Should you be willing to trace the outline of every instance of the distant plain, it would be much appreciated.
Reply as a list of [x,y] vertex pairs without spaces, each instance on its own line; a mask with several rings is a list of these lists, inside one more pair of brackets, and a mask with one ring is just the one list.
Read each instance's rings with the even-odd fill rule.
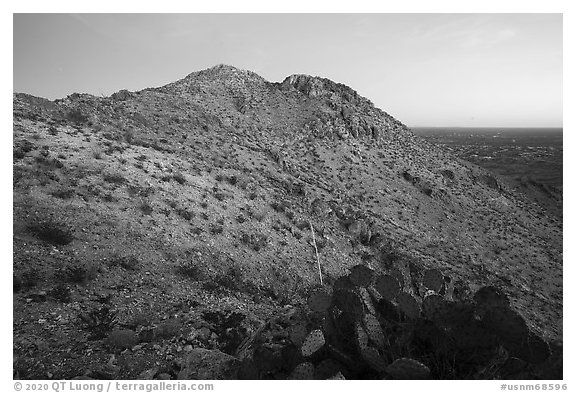
[[412,129],[416,134],[422,136],[432,143],[449,148],[458,157],[474,163],[498,174],[518,180],[524,177],[555,188],[561,192],[563,185],[563,169],[562,165],[563,155],[563,128],[465,128],[419,127]]

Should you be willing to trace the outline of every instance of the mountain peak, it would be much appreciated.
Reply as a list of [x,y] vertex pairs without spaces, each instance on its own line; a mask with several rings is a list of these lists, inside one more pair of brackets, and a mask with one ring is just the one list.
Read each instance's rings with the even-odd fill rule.
[[200,71],[194,72],[188,75],[185,79],[206,78],[231,79],[252,79],[261,81],[265,80],[261,76],[251,71],[238,68],[230,65],[223,64],[219,64],[214,66]]

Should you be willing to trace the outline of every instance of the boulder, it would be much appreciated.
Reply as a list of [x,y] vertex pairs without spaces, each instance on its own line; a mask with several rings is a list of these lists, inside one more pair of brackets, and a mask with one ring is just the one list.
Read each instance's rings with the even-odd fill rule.
[[178,379],[183,380],[218,380],[237,379],[240,366],[239,360],[232,356],[224,353],[218,350],[211,350],[200,348],[194,348],[183,360],[183,366],[178,375]]
[[110,333],[105,342],[107,346],[113,349],[118,349],[122,350],[126,349],[130,349],[135,346],[138,342],[138,336],[134,331],[130,330],[115,330]]

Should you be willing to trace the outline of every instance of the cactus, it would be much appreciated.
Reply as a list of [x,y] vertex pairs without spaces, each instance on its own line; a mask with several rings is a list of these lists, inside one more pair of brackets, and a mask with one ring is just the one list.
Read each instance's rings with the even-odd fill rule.
[[416,322],[413,331],[412,342],[415,343],[424,348],[431,353],[433,353],[436,359],[450,357],[454,355],[454,350],[453,343],[449,336],[451,332],[448,333],[434,322],[429,320],[421,319]]
[[397,268],[394,268],[390,270],[389,274],[397,279],[401,287],[403,287],[404,283],[404,278],[403,274],[401,270]]
[[378,301],[376,305],[376,309],[380,316],[386,321],[390,321],[399,322],[401,318],[400,311],[399,313],[398,307],[391,302],[383,298]]
[[290,339],[293,344],[297,346],[301,346],[303,343],[308,333],[306,327],[302,324],[298,324],[290,327],[289,331]]
[[479,310],[488,310],[496,308],[509,308],[510,304],[508,297],[502,292],[502,290],[493,286],[486,286],[481,288],[476,292],[474,296],[474,300]]
[[332,312],[337,310],[330,310],[329,314],[324,318],[322,320],[321,325],[321,329],[322,329],[324,334],[327,341],[331,341],[333,337],[337,335],[337,329],[335,325],[334,320],[335,314]]
[[386,372],[395,379],[400,380],[417,380],[428,379],[430,375],[430,369],[423,364],[413,359],[407,358],[401,358],[396,360],[386,368]]
[[414,297],[408,293],[402,291],[396,298],[396,300],[400,309],[408,318],[413,319],[417,318],[420,314],[420,307],[418,303]]
[[299,347],[292,345],[285,345],[280,351],[281,364],[283,365],[280,367],[286,370],[294,369],[299,363],[303,361],[302,358],[301,352]]
[[374,275],[374,271],[371,269],[363,265],[354,265],[350,270],[349,276],[350,280],[355,286],[360,287],[368,287],[371,283],[373,279]]
[[436,319],[435,322],[440,325],[455,328],[465,326],[471,322],[474,318],[474,307],[468,303],[454,302],[444,302],[445,309],[441,318],[442,319]]
[[238,373],[238,379],[243,380],[257,380],[260,376],[260,372],[256,364],[253,359],[247,359],[240,360],[240,365]]
[[455,291],[455,280],[451,279],[448,278],[444,296],[445,299],[449,301],[454,301],[455,299],[454,293]]
[[508,308],[496,308],[489,310],[482,316],[482,321],[486,327],[500,338],[505,348],[509,349],[521,346],[523,341],[527,339],[529,335],[529,330],[523,318],[516,312]]
[[452,337],[457,348],[466,351],[473,351],[479,353],[483,349],[495,348],[497,344],[496,336],[486,329],[476,320],[472,320],[472,321],[453,330]]
[[341,312],[334,318],[334,325],[336,329],[337,335],[339,340],[349,340],[353,337],[355,333],[355,324],[360,318],[347,313]]
[[469,284],[466,282],[460,279],[456,280],[453,280],[452,284],[453,288],[453,296],[454,300],[461,301],[468,301],[471,294],[471,290]]
[[393,300],[397,296],[400,291],[400,284],[396,278],[390,275],[381,275],[376,278],[375,287],[376,289],[384,299],[389,300]]
[[371,341],[379,347],[383,347],[385,344],[385,338],[384,333],[381,326],[379,322],[374,315],[370,314],[366,314],[363,319],[364,327]]
[[335,280],[335,281],[333,285],[333,290],[335,291],[340,289],[349,290],[354,290],[355,288],[354,284],[353,284],[348,276],[342,276]]
[[323,347],[325,343],[325,339],[323,334],[321,330],[318,329],[313,331],[307,336],[302,345],[301,352],[304,357],[308,357],[313,355]]
[[349,369],[357,368],[357,362],[341,349],[327,343],[326,346],[326,352],[333,358],[344,365]]
[[315,371],[315,375],[316,379],[331,379],[340,373],[341,366],[338,362],[330,358],[328,358],[321,361],[316,367]]
[[440,321],[445,313],[447,308],[446,304],[444,300],[440,295],[433,294],[425,297],[422,304],[422,311],[425,317],[433,321]]
[[364,304],[362,299],[356,292],[342,289],[334,292],[334,302],[337,307],[345,313],[355,318],[359,318],[365,313],[365,309]]
[[435,269],[429,269],[425,271],[423,279],[423,285],[427,288],[436,292],[439,292],[442,287],[444,283],[444,278],[442,274],[439,270]]
[[346,379],[343,374],[339,371],[338,370],[337,374],[329,378],[326,379],[330,380],[346,380]]
[[315,369],[313,364],[309,362],[305,362],[300,364],[293,370],[288,379],[293,380],[310,380],[314,379],[314,373]]
[[532,364],[540,364],[546,361],[550,355],[550,350],[548,345],[542,338],[530,332],[529,334],[519,345],[509,346],[509,351],[511,355]]
[[364,347],[366,348],[361,348],[360,353],[362,357],[371,368],[377,372],[381,374],[386,372],[388,365],[385,360],[375,348],[371,347]]
[[367,288],[362,287],[358,289],[358,292],[363,301],[364,306],[365,306],[368,313],[374,314],[376,313],[375,308],[373,303],[369,292]]
[[359,350],[360,349],[361,350],[367,347],[368,347],[368,342],[369,338],[367,334],[360,323],[356,321],[355,326],[355,335]]
[[371,286],[367,288],[367,291],[372,301],[373,305],[375,305],[379,302],[382,297],[378,291],[372,286]]
[[314,312],[320,312],[318,313],[325,312],[329,308],[332,302],[332,298],[328,291],[322,288],[314,291],[308,299],[308,307]]
[[398,273],[395,273],[402,276],[402,281],[401,279],[402,284],[401,288],[405,291],[410,291],[408,290],[412,287],[413,281],[412,275],[408,261],[397,267]]

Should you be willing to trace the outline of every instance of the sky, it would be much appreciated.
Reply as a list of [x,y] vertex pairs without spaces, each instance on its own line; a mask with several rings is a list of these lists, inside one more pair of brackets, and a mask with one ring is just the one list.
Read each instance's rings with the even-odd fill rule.
[[185,77],[189,73],[220,64],[227,64],[253,71],[270,81],[277,82],[290,75],[301,73],[324,77],[350,86],[382,109],[409,126],[482,127],[563,127],[562,99],[563,87],[562,14],[410,14],[13,14],[13,91],[27,93],[51,99],[62,98],[74,92],[108,95],[121,89],[136,90],[163,85]]

